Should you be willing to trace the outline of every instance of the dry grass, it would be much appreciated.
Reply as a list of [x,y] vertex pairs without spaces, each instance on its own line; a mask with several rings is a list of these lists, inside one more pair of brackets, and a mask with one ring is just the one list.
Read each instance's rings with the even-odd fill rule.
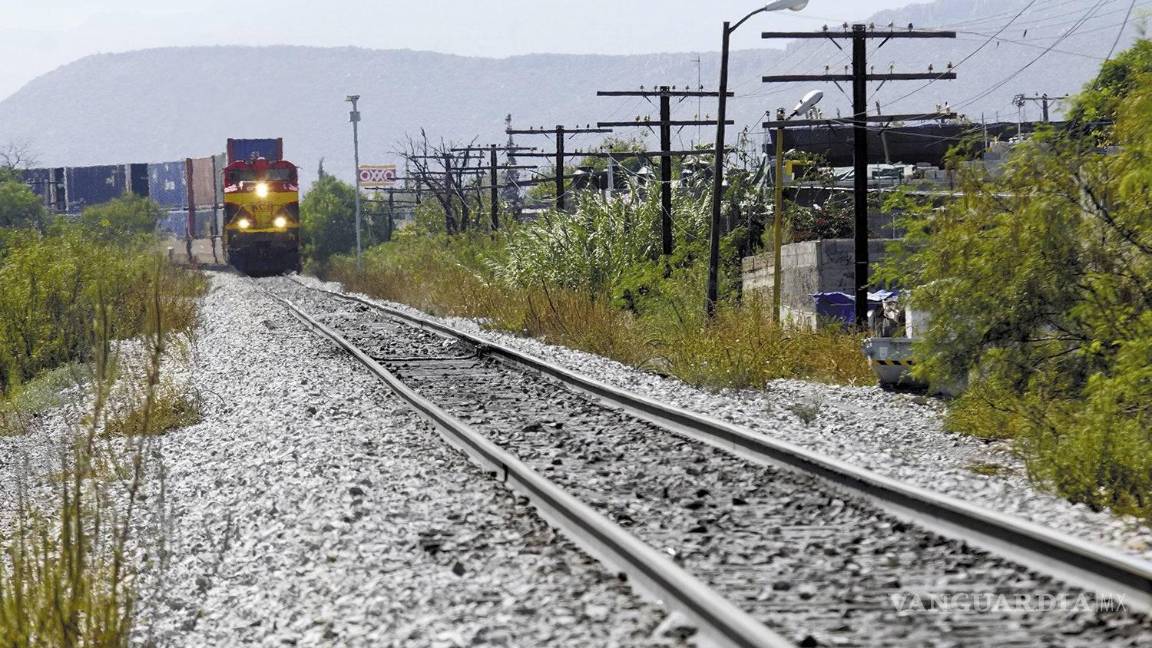
[[171,385],[165,385],[155,390],[155,394],[150,404],[138,398],[132,400],[124,407],[107,418],[102,432],[106,436],[126,436],[159,435],[172,430],[193,425],[201,420],[201,403],[199,399]]
[[353,264],[337,259],[328,274],[352,290],[403,303],[437,315],[480,318],[491,328],[589,352],[661,374],[673,375],[693,385],[715,388],[759,388],[774,378],[798,378],[838,384],[871,384],[874,380],[860,348],[864,337],[836,330],[810,331],[782,327],[772,322],[769,312],[759,303],[723,304],[715,320],[708,322],[695,306],[673,303],[658,312],[639,316],[613,306],[606,297],[548,287],[514,288],[495,283],[479,272],[454,261],[450,255],[432,252],[385,255],[376,250],[367,257],[363,272],[357,272]]
[[[72,439],[54,467],[37,467],[47,473],[50,491],[33,490],[23,482],[19,501],[5,507],[9,524],[0,525],[0,646],[7,648],[120,648],[127,645],[135,622],[136,598],[133,532],[146,476],[151,469],[153,436],[175,424],[190,421],[196,408],[176,391],[162,387],[160,367],[176,332],[190,332],[196,316],[195,301],[204,279],[172,274],[172,270],[158,263],[149,270],[143,291],[130,287],[139,311],[123,310],[123,304],[97,300],[91,320],[86,396],[92,403],[82,421],[75,422]],[[117,371],[112,341],[135,326],[146,349],[140,371]],[[124,417],[108,416],[109,404],[117,382],[134,381],[122,405]],[[134,435],[113,444],[100,442],[106,420],[117,433]]]

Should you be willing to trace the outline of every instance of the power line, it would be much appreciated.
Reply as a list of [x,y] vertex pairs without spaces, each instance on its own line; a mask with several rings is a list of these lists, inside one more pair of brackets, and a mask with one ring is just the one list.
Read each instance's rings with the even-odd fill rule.
[[[962,59],[958,63],[951,67],[952,71],[958,68],[972,58],[990,44],[1001,34],[1006,30],[1022,15],[1029,9],[1036,4],[1037,0],[1032,0],[1022,9],[998,31],[978,47]],[[934,84],[939,79],[933,79],[918,88],[894,100],[887,102],[890,104],[895,104],[910,97]]]
[[1136,0],[1132,0],[1129,5],[1124,21],[1120,28],[1105,60],[1110,60],[1118,45],[1136,4]]
[[1098,0],[1082,17],[1080,21],[1072,26],[1060,37],[1034,58],[1010,75],[983,92],[959,104],[956,108],[961,108],[972,104],[988,96],[1005,85],[1035,64],[1084,24],[1106,0]]

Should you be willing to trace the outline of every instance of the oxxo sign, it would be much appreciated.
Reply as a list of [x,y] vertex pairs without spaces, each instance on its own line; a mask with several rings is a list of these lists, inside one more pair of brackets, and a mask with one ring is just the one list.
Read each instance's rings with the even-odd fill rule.
[[375,189],[380,189],[393,188],[396,182],[396,165],[361,165],[359,168],[359,178],[361,188],[370,190]]

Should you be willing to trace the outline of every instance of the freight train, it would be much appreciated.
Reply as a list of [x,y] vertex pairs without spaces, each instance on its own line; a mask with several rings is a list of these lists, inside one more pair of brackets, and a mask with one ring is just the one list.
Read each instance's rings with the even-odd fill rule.
[[265,153],[246,145],[244,140],[228,140],[228,164],[222,172],[224,214],[223,245],[228,262],[242,272],[250,274],[280,273],[300,269],[299,206],[297,167],[283,158],[279,143],[275,153]]
[[296,166],[283,159],[283,139],[228,139],[227,153],[215,156],[160,163],[27,169],[23,173],[24,182],[39,196],[50,211],[65,214],[77,214],[87,207],[103,203],[129,193],[150,198],[168,212],[160,228],[180,238],[211,238],[221,240],[225,257],[237,270],[258,274],[269,274],[298,269],[300,264],[298,176]]

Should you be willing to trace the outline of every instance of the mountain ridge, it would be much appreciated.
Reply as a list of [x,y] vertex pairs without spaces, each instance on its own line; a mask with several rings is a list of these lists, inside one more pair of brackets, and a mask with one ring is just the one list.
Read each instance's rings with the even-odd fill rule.
[[[30,81],[0,103],[0,142],[26,142],[44,166],[175,160],[220,152],[226,137],[284,136],[287,154],[310,178],[321,157],[329,171],[351,178],[351,137],[344,95],[361,94],[361,160],[365,163],[394,162],[404,137],[425,128],[431,138],[457,142],[504,142],[504,115],[511,113],[516,127],[593,124],[597,121],[627,121],[657,112],[643,100],[595,97],[596,91],[662,85],[695,86],[698,72],[711,89],[719,69],[718,53],[588,54],[518,54],[498,59],[411,49],[377,49],[355,46],[323,47],[290,45],[169,47],[89,55]],[[1111,14],[1083,24],[1084,37],[1070,37],[1055,51],[1014,78],[1009,77],[1061,34],[1063,15],[1095,3],[1083,0],[1063,4],[1056,14],[1025,14],[999,41],[987,38],[1025,6],[1024,0],[940,0],[882,12],[871,19],[878,24],[962,24],[963,30],[955,41],[894,40],[878,49],[870,45],[871,64],[878,70],[925,71],[931,61],[938,71],[950,62],[961,62],[957,82],[888,84],[871,90],[884,113],[921,112],[947,102],[975,120],[1015,120],[1019,114],[1009,101],[1015,93],[1074,93],[1094,75],[1112,40]],[[830,116],[849,113],[847,97],[827,83],[763,86],[760,75],[840,70],[846,58],[828,39],[791,42],[785,49],[741,49],[732,53],[733,137],[745,126],[758,139],[762,115],[792,104],[811,87],[825,90],[824,112]],[[714,101],[685,101],[673,107],[676,118],[693,119],[699,106],[705,115],[715,114]],[[677,147],[711,140],[706,128],[677,132]],[[551,143],[540,137],[520,137],[517,143],[547,147]],[[574,139],[572,148],[595,145],[595,138]],[[621,136],[644,133],[646,129],[618,129]],[[1005,79],[1002,86],[982,98],[981,93]]]

